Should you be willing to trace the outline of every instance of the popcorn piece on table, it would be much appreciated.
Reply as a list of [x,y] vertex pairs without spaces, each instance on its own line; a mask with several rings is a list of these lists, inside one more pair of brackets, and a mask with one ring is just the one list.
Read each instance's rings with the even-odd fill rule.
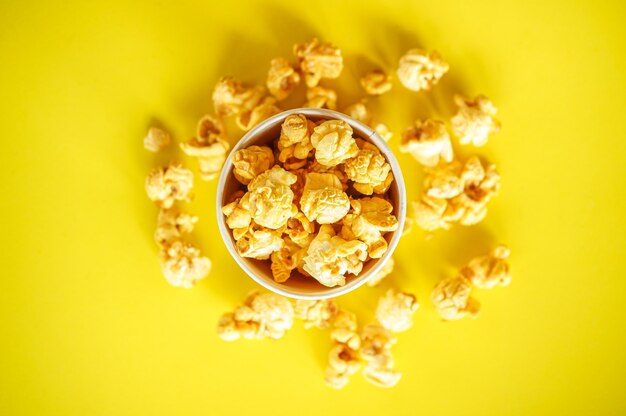
[[155,241],[160,248],[165,249],[173,242],[180,239],[182,235],[192,232],[194,227],[198,220],[198,217],[185,213],[174,207],[167,209],[161,209],[158,216],[157,224],[157,228],[154,235]]
[[304,107],[317,108],[325,108],[333,110],[337,109],[337,93],[333,89],[327,88],[320,86],[317,86],[307,89],[306,95],[307,101],[304,105]]
[[483,95],[479,95],[473,99],[466,98],[460,95],[455,95],[454,100],[459,109],[455,116],[452,117],[451,121],[453,133],[458,137],[461,144],[472,144],[478,147],[485,145],[490,134],[499,132],[501,127],[500,122],[494,118],[497,110],[490,100]]
[[393,136],[393,134],[387,125],[383,123],[375,123],[372,127],[376,132],[385,142],[389,142],[389,141]]
[[387,250],[388,244],[382,233],[394,231],[398,229],[398,221],[396,217],[391,214],[393,207],[388,201],[378,197],[371,198],[351,199],[350,201],[353,211],[344,218],[342,230],[342,236],[345,238],[353,237],[367,244],[367,249],[368,253],[371,258],[380,258]]
[[316,173],[312,172],[306,174],[306,180],[300,200],[300,206],[303,213],[309,221],[316,221],[320,224],[331,224],[340,221],[348,212],[350,208],[350,201],[346,193],[343,191],[341,182],[338,177],[331,173]]
[[392,133],[386,124],[379,122],[375,122],[373,116],[367,107],[366,100],[362,100],[343,109],[343,113],[372,128],[386,143],[392,138]]
[[321,78],[331,79],[339,77],[343,68],[343,58],[340,49],[329,43],[324,43],[315,38],[311,42],[294,45],[293,51],[298,60],[299,66],[304,76],[307,87],[311,88],[317,86]]
[[249,184],[251,180],[270,168],[274,165],[274,155],[272,149],[266,146],[259,146],[253,145],[235,152],[232,159],[234,167],[233,173],[236,179],[241,183],[245,185]]
[[367,283],[368,286],[373,287],[377,286],[381,281],[392,273],[395,266],[395,261],[393,257],[390,257],[388,260],[379,271],[379,272],[374,275]]
[[287,163],[291,159],[303,160],[303,163],[306,164],[306,160],[309,156],[311,151],[313,150],[313,146],[310,141],[310,137],[315,125],[312,121],[306,119],[305,115],[299,114],[295,114],[287,117],[281,126],[281,133],[277,143],[279,154],[278,158],[280,162]]
[[448,162],[452,162],[453,158],[453,151],[452,146],[448,132],[443,122],[431,119],[424,120],[426,121],[417,120],[414,127],[409,128],[405,130],[402,136],[402,142],[400,145],[400,151],[404,153],[410,153],[417,161],[425,166],[432,167],[438,165],[441,161]]
[[353,131],[349,124],[341,120],[329,120],[323,122],[314,128],[313,134],[311,136],[311,142],[316,151],[315,156],[316,160],[321,164],[330,167],[335,166],[356,155],[359,150],[355,140],[352,135]]
[[471,297],[471,285],[468,279],[461,275],[458,276],[444,279],[435,287],[431,295],[431,299],[437,311],[444,320],[457,320],[466,316],[477,317],[480,310],[480,303]]
[[383,296],[379,299],[378,306],[376,310],[376,318],[381,325],[388,330],[394,332],[401,332],[408,329],[413,325],[412,316],[417,310],[419,306],[415,295],[404,292],[397,292],[391,289]]
[[362,76],[360,80],[361,86],[363,87],[367,94],[374,95],[380,95],[385,93],[391,90],[392,86],[391,80],[391,76],[386,74],[383,70],[377,69],[369,72]]
[[147,178],[145,186],[148,197],[162,208],[171,208],[176,200],[183,200],[187,201],[191,199],[191,192],[193,185],[193,174],[190,170],[183,168],[181,164],[173,161],[169,166],[164,167],[160,167],[153,169]]
[[254,127],[262,121],[282,111],[276,104],[276,99],[270,96],[266,96],[255,106],[249,109],[242,111],[237,114],[236,121],[237,124],[242,130],[247,131]]
[[246,87],[239,81],[231,77],[222,77],[215,86],[212,96],[216,114],[220,117],[232,115],[236,115],[244,111],[249,111],[256,107],[266,94],[264,87],[260,86],[250,87]]
[[393,369],[394,363],[391,351],[391,347],[396,343],[396,339],[391,332],[378,323],[370,323],[363,328],[361,336],[361,356],[366,363],[363,372],[365,379],[376,386],[386,388],[395,386],[399,381],[401,377],[401,373]]
[[167,281],[174,286],[179,287],[190,288],[194,286],[198,280],[200,280],[207,276],[211,268],[211,261],[207,258],[200,255],[200,251],[190,243],[176,240],[161,250],[160,258],[163,273]]
[[458,221],[460,211],[454,211],[449,205],[448,200],[439,198],[432,197],[427,195],[422,195],[420,200],[412,203],[415,223],[421,228],[427,231],[434,231],[438,229],[442,229],[446,230],[451,228],[452,224]]
[[338,305],[332,300],[306,300],[296,299],[294,302],[294,307],[295,317],[304,321],[304,327],[308,329],[309,328],[314,327],[322,329],[330,326],[338,312]]
[[493,164],[489,165],[485,168],[477,157],[473,157],[467,160],[461,175],[464,186],[464,191],[459,195],[451,200],[451,202],[455,209],[460,211],[459,223],[463,225],[473,225],[483,220],[487,212],[487,205],[494,196],[498,194],[500,183],[500,176]]
[[509,265],[507,260],[510,255],[510,251],[505,245],[499,245],[489,254],[484,256],[480,256],[473,259],[465,266],[461,270],[461,274],[467,278],[474,287],[490,289],[496,286],[507,286],[511,280],[511,275]]
[[268,72],[266,83],[268,90],[276,99],[280,101],[286,98],[296,89],[300,82],[300,75],[286,58],[275,58],[270,63],[270,68]]
[[225,138],[225,130],[221,121],[209,115],[205,115],[198,123],[196,136],[188,141],[180,144],[180,146],[184,153],[198,159],[200,174],[203,180],[211,180],[218,176],[223,165],[230,147]]
[[436,51],[428,53],[427,51],[419,49],[412,49],[400,58],[397,74],[402,84],[407,88],[414,91],[428,90],[441,79],[441,77],[448,71],[449,66],[439,55]]
[[221,339],[228,341],[233,341],[241,338],[248,339],[259,339],[266,338],[277,339],[282,338],[293,325],[294,311],[291,302],[284,297],[271,293],[260,294],[256,290],[247,296],[243,305],[239,306],[231,313],[224,314],[218,322],[217,331]]
[[271,270],[274,280],[281,283],[287,281],[291,274],[292,270],[303,264],[303,258],[306,254],[306,248],[302,248],[287,237],[283,240],[284,242],[283,247],[279,250],[272,252],[270,257],[271,259]]
[[145,149],[153,152],[157,152],[170,145],[171,138],[169,134],[163,130],[155,127],[150,127],[147,134],[144,139],[143,143]]
[[377,147],[365,141],[359,141],[359,151],[353,158],[347,159],[344,163],[344,169],[348,178],[354,182],[353,187],[359,192],[365,195],[371,195],[374,193],[382,193],[386,192],[386,184],[388,176],[391,174],[391,167]]
[[310,244],[305,257],[303,269],[322,284],[329,287],[340,286],[345,285],[345,274],[350,273],[356,275],[360,273],[363,267],[363,263],[367,257],[367,244],[357,240],[347,241],[336,235],[332,225],[322,225],[318,234]]
[[337,389],[343,388],[349,382],[349,377],[359,371],[362,365],[359,352],[361,345],[360,335],[357,332],[357,323],[356,316],[352,313],[341,308],[336,314],[332,321],[333,329],[331,332],[331,337],[333,344],[329,353],[329,361],[325,373],[325,381],[327,385]]

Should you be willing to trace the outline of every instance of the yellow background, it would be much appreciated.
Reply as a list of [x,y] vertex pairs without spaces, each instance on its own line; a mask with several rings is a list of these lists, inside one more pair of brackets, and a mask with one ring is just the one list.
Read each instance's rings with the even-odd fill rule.
[[[614,415],[626,413],[625,307],[626,113],[626,2],[518,1],[514,2],[416,1],[317,1],[313,2],[183,1],[31,2],[4,0],[0,6],[1,227],[0,346],[0,415],[225,415],[229,414]],[[363,288],[340,302],[357,311],[361,322],[370,321],[377,296],[392,285],[416,293],[422,302],[413,329],[401,335],[393,350],[404,379],[392,390],[377,389],[357,374],[343,391],[335,391],[322,384],[329,334],[296,326],[282,341],[224,343],[215,334],[216,320],[255,286],[229,256],[219,238],[213,205],[216,183],[195,182],[197,198],[188,208],[200,216],[197,241],[214,262],[214,271],[192,291],[170,287],[161,276],[152,236],[157,210],[144,196],[143,181],[150,168],[180,155],[178,151],[156,156],[142,149],[142,139],[149,124],[163,125],[180,141],[193,135],[196,120],[211,109],[210,92],[219,75],[232,74],[248,82],[262,82],[270,58],[290,55],[291,45],[315,35],[338,44],[345,54],[346,68],[339,81],[327,83],[339,89],[341,107],[361,98],[357,75],[377,65],[392,70],[403,51],[416,45],[439,50],[452,68],[431,94],[409,92],[396,84],[392,93],[370,102],[396,134],[391,146],[397,150],[399,132],[418,116],[450,117],[452,93],[487,94],[499,108],[503,129],[484,149],[462,148],[462,156],[476,152],[496,162],[503,178],[501,192],[481,225],[436,234],[430,240],[418,229],[399,244],[396,274],[379,289]],[[484,253],[499,241],[511,246],[514,281],[510,287],[477,292],[483,308],[479,319],[442,323],[427,300],[433,284],[475,255]],[[412,199],[421,188],[420,167],[407,155],[400,155]]]

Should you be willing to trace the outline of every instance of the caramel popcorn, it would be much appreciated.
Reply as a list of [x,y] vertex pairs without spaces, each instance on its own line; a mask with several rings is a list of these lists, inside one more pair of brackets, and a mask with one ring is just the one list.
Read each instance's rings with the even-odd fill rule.
[[303,257],[306,255],[306,250],[295,243],[288,238],[285,237],[283,247],[279,250],[273,252],[270,257],[271,259],[271,269],[274,280],[281,283],[287,281],[291,274],[292,270],[296,269],[302,262]]
[[255,258],[253,259],[265,260],[269,258],[271,254],[282,249],[284,245],[284,241],[281,237],[282,232],[262,227],[257,224],[253,223],[246,229],[242,230],[243,234],[234,236],[236,240],[235,245],[238,252],[242,257]]
[[366,100],[362,100],[347,107],[343,110],[343,113],[369,126],[372,124],[373,117],[366,105]]
[[238,181],[245,185],[249,184],[251,180],[270,168],[274,165],[274,155],[272,149],[266,146],[257,146],[253,145],[235,152],[232,159],[234,167],[233,173]]
[[343,68],[343,59],[340,50],[332,44],[319,42],[315,37],[311,42],[298,44],[294,45],[294,54],[298,60],[300,68],[304,76],[307,87],[311,88],[317,86],[321,78],[331,79],[339,77]]
[[[222,207],[222,213],[227,217],[226,221],[227,225],[230,229],[238,229],[247,228],[250,224],[252,220],[252,216],[249,205],[249,197],[241,191],[234,195],[233,196],[233,201]],[[241,201],[243,196],[247,196],[242,206]]]
[[146,180],[145,188],[149,199],[153,201],[162,208],[171,208],[176,200],[191,200],[191,192],[193,185],[193,173],[187,169],[183,168],[181,164],[173,162],[168,167],[160,167],[152,170]]
[[391,76],[387,75],[383,70],[377,69],[369,72],[362,76],[360,80],[361,86],[363,87],[367,94],[374,95],[381,95],[391,90],[392,86],[391,80]]
[[291,302],[284,297],[271,293],[260,294],[256,290],[247,296],[243,305],[239,306],[231,313],[224,314],[219,320],[217,330],[218,334],[223,340],[232,341],[242,338],[247,339],[260,339],[264,338],[277,339],[282,338],[293,325],[294,312]]
[[315,226],[314,222],[310,221],[300,210],[296,215],[288,220],[286,229],[285,230],[285,234],[296,244],[301,247],[308,247],[313,238],[314,238]]
[[461,274],[465,277],[476,287],[490,289],[496,286],[507,286],[511,280],[511,276],[507,260],[510,255],[510,251],[505,245],[498,245],[491,253],[487,255],[474,258],[465,266],[461,270]]
[[156,242],[160,248],[165,249],[173,242],[179,240],[183,234],[186,234],[192,232],[196,222],[198,221],[198,217],[185,213],[174,207],[166,209],[161,209],[158,216],[157,227],[154,236]]
[[448,132],[443,122],[431,119],[423,121],[417,120],[414,127],[405,130],[402,136],[402,142],[400,146],[400,151],[404,153],[410,153],[417,161],[425,166],[432,167],[437,166],[441,161],[448,162],[452,162],[453,158],[453,150]]
[[315,156],[316,160],[321,164],[330,167],[335,166],[352,157],[356,156],[359,150],[356,144],[355,140],[352,136],[353,132],[352,128],[345,122],[341,120],[329,120],[323,122],[314,128],[313,134],[311,136],[311,142],[316,151]]
[[368,280],[367,285],[371,287],[377,286],[383,279],[392,273],[395,266],[395,261],[393,257],[390,257],[380,270],[372,277]]
[[363,375],[367,381],[377,386],[386,388],[395,386],[399,381],[401,377],[400,373],[393,369],[394,363],[391,351],[391,347],[396,343],[396,339],[393,334],[378,323],[370,323],[364,327],[361,336],[361,357],[365,360],[366,364],[363,370]]
[[275,58],[270,63],[270,68],[268,72],[266,84],[269,91],[276,99],[280,101],[286,98],[296,89],[300,82],[300,76],[286,58]]
[[441,281],[434,289],[431,295],[431,299],[437,311],[444,320],[457,320],[469,315],[474,318],[479,314],[480,304],[474,299],[470,297],[471,293],[471,285],[467,278],[461,275],[449,278]]
[[327,108],[333,110],[337,109],[337,94],[334,90],[320,86],[318,86],[307,89],[306,95],[307,101],[304,105],[304,107],[317,108]]
[[201,256],[199,250],[190,243],[179,241],[174,241],[161,251],[161,264],[163,273],[167,281],[175,287],[192,288],[198,280],[205,278],[211,270],[211,261],[207,258]]
[[215,86],[212,96],[216,113],[220,117],[232,115],[236,115],[243,111],[248,111],[257,106],[257,105],[265,95],[265,90],[262,86],[258,86],[249,88],[244,86],[241,82],[231,77],[222,77]]
[[211,180],[218,176],[223,165],[230,147],[228,143],[225,139],[225,132],[224,127],[221,121],[211,116],[205,115],[198,123],[196,136],[187,142],[180,144],[182,151],[189,156],[197,158],[199,165],[200,173],[202,180]]
[[375,123],[372,127],[377,134],[386,142],[390,142],[389,141],[393,136],[393,134],[387,125],[383,123]]
[[436,51],[429,52],[419,49],[411,49],[406,54],[401,57],[397,74],[402,84],[407,88],[414,91],[428,90],[441,79],[442,76],[448,71],[449,67],[447,63],[443,61]]
[[306,173],[306,180],[302,195],[300,199],[300,204],[302,211],[309,221],[316,221],[320,224],[332,224],[342,219],[348,212],[350,208],[350,201],[347,195],[342,189],[342,185],[339,179],[334,175],[330,173]]
[[259,175],[248,184],[248,192],[239,203],[243,207],[249,206],[252,218],[259,225],[272,229],[277,229],[285,225],[290,217],[294,217],[298,211],[297,207],[293,203],[294,193],[289,187],[296,182],[296,176],[277,165],[271,169],[266,171]]
[[360,336],[357,332],[357,324],[356,317],[353,313],[340,309],[335,316],[332,323],[333,327],[331,334],[331,338],[333,345],[329,353],[329,360],[325,375],[325,382],[330,386],[337,389],[344,387],[349,382],[349,377],[359,371],[362,365],[359,350],[361,346]]
[[388,201],[378,197],[353,199],[350,202],[353,212],[344,218],[342,233],[345,237],[352,236],[367,244],[368,255],[372,258],[380,258],[387,251],[388,245],[383,233],[394,231],[398,228],[398,221],[396,217],[391,214],[393,207]]
[[308,158],[313,147],[310,141],[310,136],[315,126],[312,122],[308,121],[305,116],[299,114],[287,116],[281,127],[281,134],[278,140],[277,145],[279,152],[279,161],[283,163],[289,163],[291,158],[302,162],[302,165],[297,168],[292,167],[292,169],[297,169],[305,165]]
[[390,289],[384,296],[380,298],[376,312],[376,317],[379,323],[385,328],[393,332],[400,332],[405,331],[412,326],[412,316],[417,310],[419,306],[417,299],[414,295],[404,292],[396,292]]
[[236,119],[236,123],[242,130],[247,131],[254,127],[262,121],[282,111],[276,104],[276,98],[267,96],[262,98],[258,104],[250,109],[244,110],[238,113]]
[[329,287],[342,286],[345,284],[345,274],[350,273],[356,275],[362,270],[363,264],[367,257],[367,244],[357,240],[347,241],[337,235],[331,225],[322,225],[317,236],[313,240],[308,247],[307,254],[304,258],[304,264],[303,269],[322,284]]
[[353,186],[356,190],[365,195],[372,195],[376,190],[385,192],[384,185],[391,170],[390,166],[377,148],[368,142],[363,143],[355,157],[348,159],[344,162],[344,169],[346,174],[349,179],[355,182]]
[[304,321],[304,327],[307,328],[315,327],[323,329],[330,326],[338,313],[338,305],[332,300],[305,300],[297,299],[294,303],[294,307],[295,317]]
[[453,133],[459,138],[461,144],[472,144],[477,147],[484,146],[487,142],[489,135],[493,133],[498,133],[501,127],[500,122],[494,118],[497,110],[490,100],[482,94],[473,99],[466,98],[460,95],[455,95],[454,100],[455,104],[459,107],[457,114],[451,119],[452,129]]
[[169,134],[163,130],[155,127],[151,127],[143,141],[145,149],[153,152],[157,152],[168,146],[169,146],[171,139]]

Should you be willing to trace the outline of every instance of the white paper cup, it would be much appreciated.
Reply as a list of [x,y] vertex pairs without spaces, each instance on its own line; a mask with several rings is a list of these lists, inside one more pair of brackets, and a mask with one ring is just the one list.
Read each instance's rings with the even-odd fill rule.
[[[303,299],[324,299],[337,297],[357,289],[375,275],[391,257],[400,239],[406,218],[406,190],[400,167],[393,153],[386,143],[374,130],[360,122],[344,114],[326,109],[301,108],[286,111],[273,116],[260,123],[244,135],[231,151],[222,169],[217,189],[216,206],[217,220],[221,236],[231,255],[242,269],[256,282],[272,292],[292,298]],[[286,282],[280,283],[274,281],[270,268],[270,261],[245,258],[238,254],[232,232],[227,226],[225,217],[220,210],[231,195],[238,190],[245,190],[245,186],[238,182],[233,175],[232,157],[236,151],[252,145],[268,145],[272,148],[272,142],[279,137],[282,123],[291,114],[302,114],[314,121],[322,119],[339,119],[345,121],[352,127],[355,137],[359,137],[375,145],[382,153],[390,165],[395,179],[390,188],[391,201],[394,208],[393,214],[398,218],[399,225],[397,231],[387,233],[388,249],[381,259],[372,259],[366,262],[359,276],[347,276],[345,286],[328,287],[324,286],[313,278],[303,276],[295,270]]]

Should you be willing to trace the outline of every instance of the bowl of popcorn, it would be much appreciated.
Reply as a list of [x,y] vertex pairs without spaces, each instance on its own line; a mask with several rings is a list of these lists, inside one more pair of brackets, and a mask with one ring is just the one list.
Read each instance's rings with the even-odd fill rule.
[[399,165],[390,148],[375,130],[346,115],[332,110],[313,108],[299,108],[276,114],[253,127],[234,147],[225,162],[219,179],[216,202],[219,231],[230,253],[241,268],[260,285],[278,294],[299,299],[323,299],[337,297],[358,288],[379,272],[390,258],[401,236],[406,214],[405,187]]

